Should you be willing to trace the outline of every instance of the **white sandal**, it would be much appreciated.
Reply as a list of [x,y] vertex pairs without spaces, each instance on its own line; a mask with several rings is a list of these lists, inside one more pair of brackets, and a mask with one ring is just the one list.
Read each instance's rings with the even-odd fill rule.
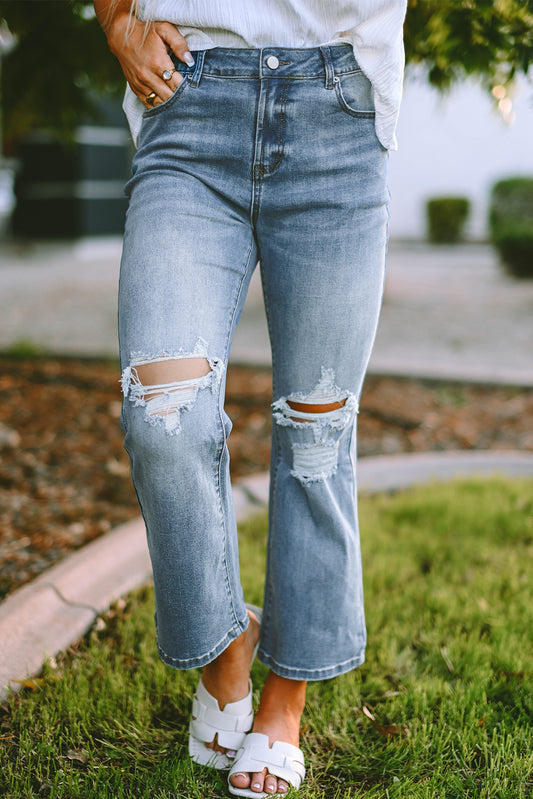
[[239,788],[231,784],[230,777],[238,773],[250,774],[263,771],[266,766],[269,774],[284,780],[297,791],[305,777],[304,757],[302,751],[297,747],[288,743],[277,741],[270,748],[268,735],[260,733],[249,733],[245,739],[233,762],[228,777],[229,792],[233,795],[257,799],[261,797],[281,796],[284,794],[251,791],[251,788]]
[[194,762],[217,769],[228,769],[233,761],[227,754],[208,749],[205,744],[213,741],[216,734],[219,745],[230,750],[238,751],[247,733],[251,729],[253,722],[252,697],[252,686],[250,681],[248,695],[243,699],[233,703],[226,704],[224,710],[220,710],[218,702],[207,690],[200,679],[193,700],[192,714],[189,729],[189,754]]
[[[189,754],[193,762],[220,770],[230,768],[233,758],[224,753],[207,748],[205,744],[213,741],[216,734],[218,744],[226,749],[236,751],[241,747],[247,733],[251,730],[253,722],[252,695],[252,684],[249,680],[249,690],[247,696],[235,702],[226,704],[223,710],[220,709],[217,699],[208,692],[200,678],[194,697],[189,730]],[[262,620],[262,609],[252,605],[245,606],[255,615],[260,625]],[[259,644],[254,648],[253,659],[255,659]]]

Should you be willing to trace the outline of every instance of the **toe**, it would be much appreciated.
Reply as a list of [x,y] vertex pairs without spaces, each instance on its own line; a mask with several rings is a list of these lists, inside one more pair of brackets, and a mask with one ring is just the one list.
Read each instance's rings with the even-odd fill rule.
[[253,773],[251,777],[251,790],[255,792],[259,793],[263,792],[264,788],[264,783],[267,770],[266,771],[266,767],[262,772]]
[[273,794],[278,792],[278,781],[276,777],[272,775],[268,774],[265,778],[264,783],[264,790],[266,793]]
[[289,790],[289,786],[287,782],[283,780],[279,779],[277,783],[277,789],[278,793],[282,794],[286,794]]
[[230,775],[230,780],[231,784],[235,787],[244,789],[250,787],[250,775],[246,773],[242,772],[238,772]]

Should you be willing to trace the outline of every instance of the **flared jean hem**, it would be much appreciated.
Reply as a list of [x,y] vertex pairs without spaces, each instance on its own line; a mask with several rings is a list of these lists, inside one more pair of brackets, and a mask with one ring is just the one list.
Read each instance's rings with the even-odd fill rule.
[[201,668],[214,660],[236,639],[248,629],[249,621],[248,615],[243,622],[233,627],[216,646],[206,654],[193,658],[178,659],[172,657],[165,652],[158,643],[157,647],[160,658],[167,665],[178,670],[189,670],[195,668]]
[[364,663],[365,657],[364,651],[358,656],[339,664],[330,667],[318,669],[299,669],[286,666],[278,663],[272,658],[260,649],[258,653],[258,659],[265,665],[269,667],[277,675],[284,678],[301,681],[318,681],[330,679],[353,670],[359,667]]

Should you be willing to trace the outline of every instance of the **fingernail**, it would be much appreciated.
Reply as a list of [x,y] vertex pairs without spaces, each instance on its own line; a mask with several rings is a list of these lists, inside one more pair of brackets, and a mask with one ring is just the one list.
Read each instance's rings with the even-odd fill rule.
[[188,50],[184,55],[183,57],[184,61],[187,65],[191,67],[195,65],[195,63],[194,59],[192,55]]

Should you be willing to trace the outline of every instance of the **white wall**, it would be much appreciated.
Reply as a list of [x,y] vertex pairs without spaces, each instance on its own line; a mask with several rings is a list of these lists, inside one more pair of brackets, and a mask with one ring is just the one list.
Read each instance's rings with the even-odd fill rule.
[[513,99],[514,124],[506,125],[488,92],[470,80],[444,95],[429,87],[423,79],[407,78],[398,130],[399,150],[390,155],[389,182],[392,198],[390,228],[391,238],[425,238],[425,202],[429,197],[448,194],[467,196],[471,202],[471,215],[467,233],[468,237],[477,239],[486,237],[488,197],[491,185],[500,178],[519,175],[533,176],[533,84],[521,79]]

